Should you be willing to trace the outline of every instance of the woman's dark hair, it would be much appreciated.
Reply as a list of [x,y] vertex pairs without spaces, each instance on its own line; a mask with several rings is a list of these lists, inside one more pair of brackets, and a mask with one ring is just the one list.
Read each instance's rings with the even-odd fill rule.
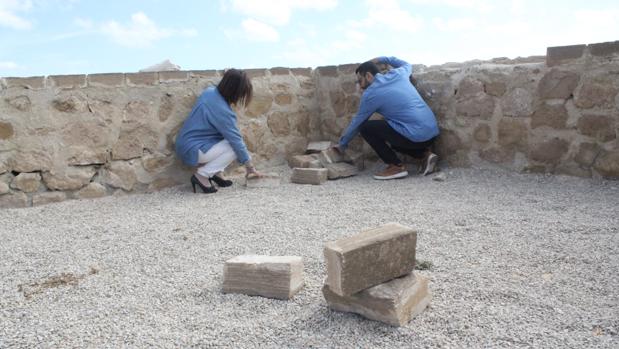
[[253,91],[253,87],[249,78],[243,70],[234,69],[225,70],[224,76],[217,86],[217,89],[224,99],[230,104],[238,105],[239,103],[246,106],[251,102]]
[[379,71],[379,70],[376,64],[371,61],[367,61],[358,66],[356,70],[355,69],[355,73],[363,76],[368,72],[370,72],[374,77]]

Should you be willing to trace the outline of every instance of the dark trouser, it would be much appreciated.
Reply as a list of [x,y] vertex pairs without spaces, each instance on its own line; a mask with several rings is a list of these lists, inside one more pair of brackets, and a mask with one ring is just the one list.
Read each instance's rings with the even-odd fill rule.
[[381,159],[387,164],[393,164],[398,165],[402,163],[396,154],[395,151],[409,155],[417,159],[423,159],[433,144],[436,137],[424,142],[414,142],[403,136],[396,131],[384,120],[367,120],[360,128],[360,133],[365,140],[374,150]]

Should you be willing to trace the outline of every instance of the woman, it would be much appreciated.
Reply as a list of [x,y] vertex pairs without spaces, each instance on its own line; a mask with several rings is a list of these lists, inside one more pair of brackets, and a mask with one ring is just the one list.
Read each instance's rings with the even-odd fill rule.
[[249,154],[237,124],[236,115],[230,106],[240,104],[244,106],[248,105],[252,99],[253,88],[249,78],[243,70],[231,69],[225,72],[223,77],[217,87],[209,87],[200,96],[178,134],[176,140],[176,152],[183,162],[190,166],[198,166],[197,170],[191,178],[191,182],[194,193],[196,192],[196,185],[205,193],[213,193],[218,192],[213,183],[220,187],[227,187],[232,185],[232,181],[223,178],[222,171],[235,159],[245,166],[248,178],[251,175],[260,176],[253,165]]

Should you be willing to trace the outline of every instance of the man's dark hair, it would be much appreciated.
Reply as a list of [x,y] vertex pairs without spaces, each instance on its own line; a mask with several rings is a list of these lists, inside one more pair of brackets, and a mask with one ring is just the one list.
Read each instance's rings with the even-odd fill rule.
[[359,65],[355,71],[355,73],[363,76],[368,72],[370,72],[374,77],[379,71],[379,70],[375,63],[371,61],[367,61]]
[[245,71],[236,69],[230,69],[225,72],[223,77],[217,86],[217,89],[228,104],[237,104],[248,105],[251,101],[253,93],[253,87],[250,80]]

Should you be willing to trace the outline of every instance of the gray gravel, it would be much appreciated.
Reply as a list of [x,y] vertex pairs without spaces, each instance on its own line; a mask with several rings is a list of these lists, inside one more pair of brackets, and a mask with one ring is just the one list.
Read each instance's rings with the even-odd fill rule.
[[[0,347],[205,347],[218,346],[240,348],[273,347],[530,347],[615,348],[619,347],[619,182],[515,173],[494,169],[448,169],[442,182],[415,175],[402,180],[382,182],[372,180],[369,170],[354,178],[332,181],[320,186],[284,184],[277,188],[247,189],[237,184],[214,195],[194,195],[186,185],[156,193],[66,202],[25,209],[0,210]],[[324,242],[393,221],[418,228],[418,260],[432,263],[431,269],[419,271],[430,277],[434,297],[430,307],[405,327],[397,328],[328,309],[320,291],[325,274],[322,252]],[[238,254],[301,255],[305,260],[306,287],[290,301],[220,293],[223,262]]]

